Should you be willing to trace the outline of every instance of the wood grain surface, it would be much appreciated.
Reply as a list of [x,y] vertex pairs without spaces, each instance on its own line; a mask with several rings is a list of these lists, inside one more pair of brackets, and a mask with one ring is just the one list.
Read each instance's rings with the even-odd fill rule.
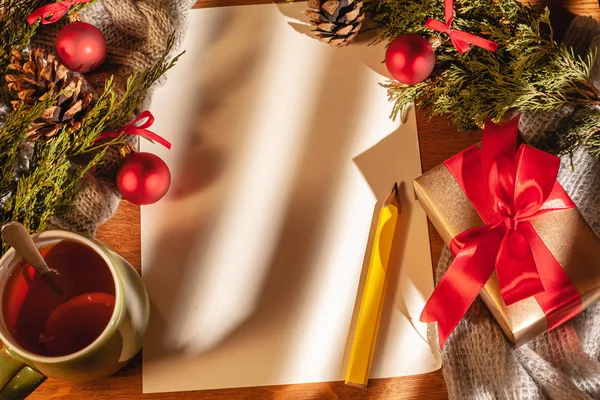
[[[358,400],[375,399],[412,399],[435,400],[447,398],[447,392],[441,371],[408,377],[370,380],[368,389],[359,389],[347,386],[340,382],[246,388],[147,395],[142,395],[141,358],[140,354],[126,368],[111,378],[93,383],[78,385],[52,380],[46,381],[30,398],[34,400],[59,400],[82,399],[91,400],[110,399],[115,400],[146,399],[177,400],[200,399],[204,400],[267,399],[281,400],[288,399],[354,399]],[[458,133],[455,128],[449,126],[445,118],[426,119],[422,113],[417,110],[417,118],[423,171],[427,171],[459,151],[480,140],[480,132]],[[99,230],[98,238],[126,257],[139,270],[141,266],[140,247],[140,208],[123,201],[115,217]],[[589,15],[600,20],[599,0],[529,0],[531,4],[545,3],[552,9],[554,23],[562,33],[574,15]],[[271,3],[265,0],[198,0],[194,8]],[[443,248],[442,240],[430,223],[429,228],[432,257],[435,266]]]

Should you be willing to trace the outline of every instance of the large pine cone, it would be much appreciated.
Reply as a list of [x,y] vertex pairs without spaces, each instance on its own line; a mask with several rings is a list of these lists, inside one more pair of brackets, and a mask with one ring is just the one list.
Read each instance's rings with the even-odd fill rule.
[[71,72],[51,54],[46,55],[43,49],[39,48],[31,50],[27,62],[18,50],[13,50],[11,62],[9,66],[9,73],[5,76],[9,90],[15,94],[16,98],[11,103],[16,110],[21,104],[30,107],[40,100],[56,98],[55,102],[45,110],[39,119],[33,123],[27,137],[32,141],[39,138],[48,139],[54,136],[64,128],[78,129],[87,112],[93,96],[91,90],[88,90],[81,75]]
[[362,10],[363,2],[359,0],[309,0],[308,5],[310,9],[305,12],[310,19],[310,23],[316,28],[311,32],[311,36],[331,45],[341,47],[349,45],[355,38],[361,29],[365,14]]

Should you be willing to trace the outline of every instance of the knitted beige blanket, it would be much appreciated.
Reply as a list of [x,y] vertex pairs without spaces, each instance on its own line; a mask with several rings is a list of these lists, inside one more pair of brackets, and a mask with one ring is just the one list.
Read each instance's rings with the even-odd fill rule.
[[[561,400],[600,399],[600,302],[591,307],[569,322],[517,349],[508,341],[481,300],[477,299],[446,343],[443,350],[443,372],[451,399],[556,399]],[[577,205],[585,218],[596,232],[600,233],[600,162],[583,151],[578,151],[573,158],[574,170],[568,157],[563,160],[558,179]],[[574,48],[576,54],[585,55],[589,48],[598,48],[600,44],[600,25],[590,18],[579,17],[574,20],[565,36],[564,43]],[[520,130],[534,144],[537,137],[545,130],[554,128],[562,118],[568,118],[572,110],[565,109],[558,113],[538,113],[521,116]],[[436,280],[440,279],[451,261],[450,253],[446,248],[439,263]],[[592,80],[598,88],[600,81],[600,59],[597,58],[592,73]]]

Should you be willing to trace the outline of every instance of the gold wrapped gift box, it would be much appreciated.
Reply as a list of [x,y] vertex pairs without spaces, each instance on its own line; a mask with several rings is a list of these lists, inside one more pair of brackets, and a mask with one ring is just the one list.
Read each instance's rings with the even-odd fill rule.
[[[532,220],[532,224],[539,236],[565,271],[582,296],[582,310],[600,299],[600,239],[583,218],[577,208],[567,210],[550,213]],[[444,164],[437,166],[414,181],[416,195],[431,221],[447,245],[457,234],[484,224],[469,199]],[[546,316],[533,296],[507,307],[501,296],[495,272],[484,287],[480,295],[509,340],[518,346],[546,332],[547,328]]]

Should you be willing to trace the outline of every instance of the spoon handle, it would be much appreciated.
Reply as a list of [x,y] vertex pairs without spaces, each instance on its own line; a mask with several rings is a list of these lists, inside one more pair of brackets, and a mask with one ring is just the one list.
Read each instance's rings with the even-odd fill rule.
[[15,250],[20,255],[34,267],[39,276],[43,276],[46,274],[51,272],[48,266],[38,250],[27,230],[20,222],[11,222],[1,227],[1,234],[2,236]]

